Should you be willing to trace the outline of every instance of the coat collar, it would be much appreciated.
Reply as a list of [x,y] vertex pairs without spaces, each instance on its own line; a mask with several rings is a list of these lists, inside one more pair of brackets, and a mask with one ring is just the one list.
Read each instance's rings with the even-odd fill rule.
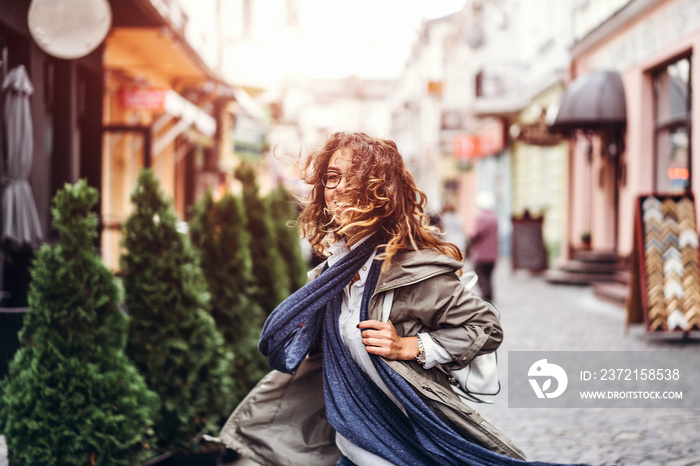
[[[405,251],[399,252],[393,257],[388,271],[380,275],[375,290],[375,294],[424,280],[437,275],[458,271],[463,267],[464,263],[434,249],[424,249],[417,251]],[[318,277],[326,264],[326,260],[307,273],[310,282]]]
[[392,258],[389,269],[379,277],[377,285],[375,289],[375,294],[381,292],[421,281],[437,275],[458,271],[463,267],[464,263],[434,249],[423,249],[418,251],[403,251],[398,253]]

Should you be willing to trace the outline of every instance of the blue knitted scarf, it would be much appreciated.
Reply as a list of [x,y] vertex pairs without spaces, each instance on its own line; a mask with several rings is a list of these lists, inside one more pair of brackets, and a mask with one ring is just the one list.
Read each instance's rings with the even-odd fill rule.
[[[379,238],[372,237],[354,249],[318,278],[296,292],[275,309],[264,325],[259,346],[273,368],[286,373],[294,373],[305,357],[319,330],[323,329],[323,371],[325,400],[328,420],[337,432],[356,445],[398,465],[492,465],[496,466],[544,463],[528,463],[501,455],[468,441],[457,433],[434,413],[417,394],[409,383],[394,371],[378,356],[370,355],[372,362],[388,388],[405,409],[405,415],[365,373],[352,358],[341,338],[338,325],[343,289],[380,243]],[[374,261],[367,276],[361,307],[361,320],[368,320],[368,305],[379,277],[381,261]]]

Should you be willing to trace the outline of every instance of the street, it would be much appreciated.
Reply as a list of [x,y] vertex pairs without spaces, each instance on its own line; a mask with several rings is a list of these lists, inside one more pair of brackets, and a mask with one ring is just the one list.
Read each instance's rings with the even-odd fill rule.
[[590,287],[551,285],[541,278],[522,271],[512,273],[508,262],[501,262],[496,271],[495,305],[500,309],[505,339],[499,350],[499,370],[503,387],[494,404],[475,406],[483,416],[513,439],[525,452],[529,460],[560,462],[580,462],[598,465],[700,465],[700,433],[699,429],[700,409],[680,410],[619,408],[615,409],[583,409],[579,408],[539,409],[508,409],[507,361],[508,351],[630,351],[659,350],[679,351],[681,357],[698,359],[700,340],[682,341],[656,337],[647,342],[643,326],[633,326],[625,333],[626,310],[595,298]]
[[[506,339],[498,351],[502,388],[493,405],[474,405],[484,417],[514,440],[525,452],[529,460],[560,462],[580,462],[596,465],[700,465],[700,409],[675,410],[622,408],[616,409],[582,409],[578,408],[540,409],[508,408],[508,392],[507,375],[508,351],[536,350],[541,351],[557,351],[566,350],[641,351],[653,349],[675,351],[681,357],[698,359],[700,340],[679,341],[659,337],[647,340],[642,326],[633,326],[626,334],[625,329],[626,311],[619,307],[596,299],[589,287],[551,285],[542,278],[523,271],[512,272],[508,261],[501,261],[496,269],[494,302],[500,311]],[[6,466],[3,449],[5,443],[0,440],[0,466]],[[256,464],[246,459],[232,463],[239,466]]]

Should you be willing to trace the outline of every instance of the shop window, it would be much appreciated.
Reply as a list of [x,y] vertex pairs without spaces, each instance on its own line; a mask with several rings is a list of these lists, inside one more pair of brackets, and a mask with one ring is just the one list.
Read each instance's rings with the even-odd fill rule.
[[655,136],[655,189],[660,192],[683,192],[689,190],[691,186],[691,118],[692,114],[691,101],[692,92],[691,69],[691,55],[679,59],[657,70],[653,75]]

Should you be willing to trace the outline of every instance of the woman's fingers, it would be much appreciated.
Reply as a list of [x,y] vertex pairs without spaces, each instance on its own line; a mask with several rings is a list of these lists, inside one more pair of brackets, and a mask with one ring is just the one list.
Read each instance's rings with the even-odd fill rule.
[[357,327],[361,329],[361,330],[366,329],[379,329],[387,327],[387,325],[391,325],[390,321],[386,323],[380,321],[374,320],[367,320],[363,321],[360,321]]
[[402,356],[404,345],[404,339],[398,335],[391,321],[385,323],[374,320],[367,320],[359,323],[357,327],[361,329],[362,341],[368,352],[392,359],[397,359]]

